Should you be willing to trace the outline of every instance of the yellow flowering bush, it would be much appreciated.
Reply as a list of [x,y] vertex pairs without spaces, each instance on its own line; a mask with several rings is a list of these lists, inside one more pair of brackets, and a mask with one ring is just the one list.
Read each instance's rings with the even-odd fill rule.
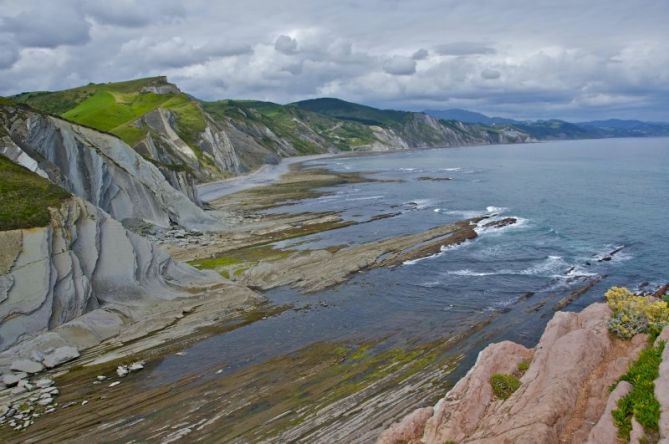
[[605,295],[609,307],[613,310],[613,314],[612,318],[609,322],[609,327],[610,331],[619,336],[626,339],[631,337],[638,333],[647,332],[654,334],[658,334],[664,326],[669,323],[669,307],[667,302],[657,300],[652,298],[636,295],[626,288],[620,287],[612,287]]

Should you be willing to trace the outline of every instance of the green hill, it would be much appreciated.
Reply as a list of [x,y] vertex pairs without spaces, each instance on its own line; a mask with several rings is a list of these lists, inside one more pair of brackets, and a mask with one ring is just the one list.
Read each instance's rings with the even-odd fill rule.
[[12,98],[18,102],[27,104],[36,109],[62,117],[73,122],[116,135],[133,147],[147,135],[148,129],[135,124],[136,120],[149,112],[162,108],[173,111],[176,116],[176,131],[192,147],[197,147],[197,134],[204,130],[205,124],[204,117],[196,102],[175,88],[166,88],[167,93],[156,94],[154,90],[169,85],[164,77],[153,77],[123,82],[99,84],[90,84],[82,87],[56,92],[36,92],[20,94]]
[[371,107],[333,98],[320,98],[294,102],[292,105],[302,109],[326,115],[340,119],[358,122],[367,125],[390,126],[406,123],[411,117],[413,113],[401,111],[389,110],[382,110]]

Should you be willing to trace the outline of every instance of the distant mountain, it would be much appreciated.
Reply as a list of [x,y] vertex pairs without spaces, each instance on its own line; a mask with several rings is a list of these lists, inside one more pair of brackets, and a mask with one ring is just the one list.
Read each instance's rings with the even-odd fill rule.
[[577,125],[588,128],[594,128],[601,132],[603,137],[618,137],[641,136],[669,136],[669,123],[655,122],[646,122],[635,120],[630,120],[611,119],[585,122],[579,122]]
[[669,123],[653,122],[646,122],[635,120],[626,120],[614,119],[572,123],[555,119],[548,120],[526,121],[497,117],[490,117],[481,113],[460,109],[449,109],[445,110],[426,110],[425,113],[437,118],[445,120],[456,120],[469,123],[477,123],[486,125],[511,126],[524,131],[538,139],[567,139],[590,138],[624,137],[669,136]]

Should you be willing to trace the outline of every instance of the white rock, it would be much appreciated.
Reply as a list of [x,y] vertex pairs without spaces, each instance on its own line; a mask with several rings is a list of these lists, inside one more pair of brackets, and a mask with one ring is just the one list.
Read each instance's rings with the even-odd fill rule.
[[86,400],[83,400],[81,404],[83,406],[84,406],[90,401]]
[[14,387],[11,391],[11,394],[16,395],[22,394],[26,392],[27,390],[25,387],[21,386],[16,386],[18,387]]
[[42,352],[35,350],[31,352],[31,359],[34,361],[39,362],[41,363],[44,359],[44,355]]
[[49,368],[52,368],[77,358],[81,355],[75,347],[67,346],[56,348],[53,352],[52,352],[45,356],[44,361],[44,365]]
[[49,397],[45,397],[47,398],[42,398],[36,402],[39,403],[37,404],[44,406],[51,404],[53,402],[53,398]]
[[2,380],[3,384],[7,387],[12,387],[18,384],[18,382],[22,379],[20,374],[16,374],[9,373],[2,375]]
[[116,382],[111,382],[113,383],[109,384],[109,387],[113,387],[119,385],[120,383],[120,381],[114,381]]
[[54,382],[52,379],[44,378],[43,378],[36,381],[35,380],[35,385],[39,388],[45,388],[53,386]]
[[38,373],[44,370],[44,366],[40,363],[27,359],[18,359],[11,363],[10,369],[17,372],[23,372],[33,374]]
[[125,377],[129,372],[128,367],[124,366],[118,366],[116,370],[117,375],[120,377]]
[[95,378],[99,381],[103,381],[106,380],[106,376],[103,375],[99,375]]
[[34,386],[27,381],[29,380],[22,380],[18,382],[18,387],[22,387],[29,391],[33,390]]
[[129,371],[136,371],[140,370],[144,368],[144,362],[142,361],[137,361],[139,362],[132,363],[128,368]]

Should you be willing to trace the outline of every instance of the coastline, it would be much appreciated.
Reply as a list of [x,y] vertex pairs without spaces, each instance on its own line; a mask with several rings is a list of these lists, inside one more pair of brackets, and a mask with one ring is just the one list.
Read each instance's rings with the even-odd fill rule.
[[199,197],[203,202],[210,202],[224,196],[256,187],[270,184],[279,180],[282,176],[288,172],[291,165],[303,163],[312,160],[337,156],[339,154],[316,154],[318,155],[296,156],[282,158],[278,164],[265,164],[254,171],[249,173],[217,181],[205,183],[197,185],[197,189]]

